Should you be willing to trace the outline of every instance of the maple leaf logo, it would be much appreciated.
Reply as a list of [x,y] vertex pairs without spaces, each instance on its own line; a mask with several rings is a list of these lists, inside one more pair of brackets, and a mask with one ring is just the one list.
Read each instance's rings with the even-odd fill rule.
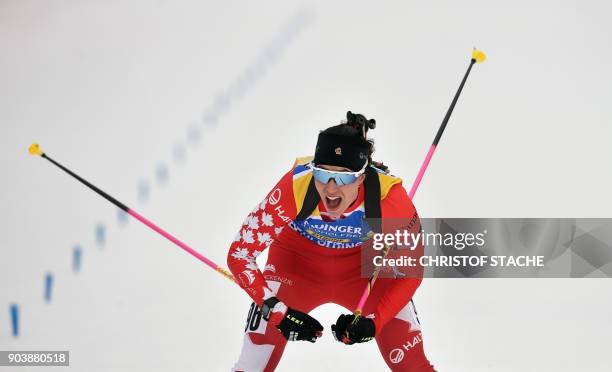
[[251,217],[248,222],[248,227],[252,229],[258,229],[259,227],[258,217],[256,216],[251,216]]
[[272,215],[265,212],[262,212],[262,217],[261,217],[263,225],[268,226],[273,226],[273,217]]
[[250,230],[244,229],[242,232],[242,240],[247,243],[249,244],[254,242],[254,236],[252,230]]
[[253,262],[249,262],[246,266],[245,264],[245,268],[253,270],[257,270],[259,269],[255,261],[251,261]]
[[247,248],[244,248],[236,247],[235,251],[232,253],[232,257],[236,258],[237,259],[248,260],[248,257],[249,253]]
[[260,244],[261,245],[265,244],[272,239],[269,233],[262,233],[258,232],[257,235],[257,239]]

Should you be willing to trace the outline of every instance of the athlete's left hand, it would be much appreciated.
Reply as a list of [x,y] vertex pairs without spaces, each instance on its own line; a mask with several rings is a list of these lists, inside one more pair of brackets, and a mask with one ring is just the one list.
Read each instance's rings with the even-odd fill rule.
[[360,317],[355,321],[355,314],[344,314],[339,316],[335,324],[331,326],[332,332],[335,339],[348,345],[351,345],[355,343],[362,343],[374,339],[375,333],[375,325],[372,319],[365,317]]

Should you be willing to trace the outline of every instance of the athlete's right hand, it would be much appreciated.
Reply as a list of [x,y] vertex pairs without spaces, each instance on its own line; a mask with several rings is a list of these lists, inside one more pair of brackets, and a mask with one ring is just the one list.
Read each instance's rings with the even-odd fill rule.
[[317,338],[322,336],[323,331],[323,327],[316,319],[305,313],[289,308],[288,309],[283,319],[277,327],[285,338],[290,341],[308,341],[313,343],[316,342]]
[[[266,305],[270,309],[272,314],[270,320],[287,340],[292,341],[303,341],[316,342],[317,338],[322,336],[324,328],[316,319],[307,314],[291,308],[286,307],[284,304],[274,297],[265,300],[262,311],[265,319],[266,309]],[[282,320],[275,319],[278,312],[275,310],[279,308],[285,308],[286,310],[283,315]]]

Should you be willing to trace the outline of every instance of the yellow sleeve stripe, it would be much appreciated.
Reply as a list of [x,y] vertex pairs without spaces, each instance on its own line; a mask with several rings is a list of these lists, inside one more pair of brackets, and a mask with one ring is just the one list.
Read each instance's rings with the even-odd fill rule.
[[298,178],[294,178],[293,183],[293,191],[295,199],[296,209],[298,213],[302,208],[303,203],[308,189],[309,184],[312,178],[312,172],[307,172],[302,176]]
[[393,185],[398,184],[402,182],[402,179],[398,177],[391,176],[383,173],[379,173],[378,176],[379,176],[381,192],[381,200],[383,200],[387,195],[389,191]]
[[312,161],[315,158],[312,156],[307,156],[303,157],[300,157],[296,158],[295,163],[294,161],[293,168],[294,168],[299,165],[304,165]]

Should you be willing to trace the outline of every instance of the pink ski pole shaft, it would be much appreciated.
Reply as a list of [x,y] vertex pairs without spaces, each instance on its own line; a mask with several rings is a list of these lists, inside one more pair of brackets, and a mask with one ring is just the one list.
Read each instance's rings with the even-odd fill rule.
[[235,279],[229,271],[218,265],[195,250],[135,211],[105,192],[62,165],[45,154],[40,148],[38,144],[32,144],[29,149],[29,154],[44,158],[95,192],[151,229],[164,237],[191,255],[207,265],[230,280],[235,281]]
[[[431,160],[449,120],[467,79],[474,64],[484,61],[486,57],[484,53],[476,49],[474,49],[472,53],[472,57],[468,68],[453,99],[441,124],[432,144],[429,149],[412,186],[408,194],[409,198],[412,200],[420,184],[424,174]],[[361,315],[366,301],[377,278],[381,267],[377,267],[370,278],[361,296],[358,304],[354,313],[355,317],[353,322],[356,322]],[[390,250],[386,245],[383,254],[383,259]]]

